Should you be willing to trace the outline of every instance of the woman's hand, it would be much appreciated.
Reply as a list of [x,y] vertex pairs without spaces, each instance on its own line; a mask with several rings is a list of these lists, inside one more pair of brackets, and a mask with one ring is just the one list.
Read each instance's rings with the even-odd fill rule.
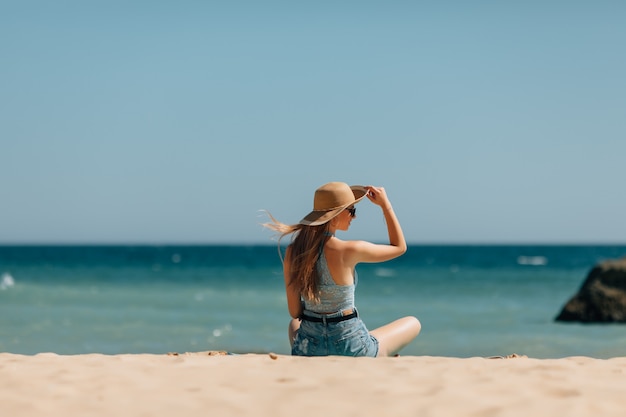
[[388,198],[385,189],[382,187],[369,186],[365,187],[368,191],[367,196],[370,201],[374,204],[380,206],[383,210],[391,208],[391,204]]
[[358,259],[354,263],[363,262],[381,262],[395,258],[406,252],[407,246],[400,224],[387,195],[383,187],[368,186],[364,188],[368,190],[367,197],[372,203],[381,207],[386,222],[389,240],[389,245],[380,245],[363,242],[357,244]]

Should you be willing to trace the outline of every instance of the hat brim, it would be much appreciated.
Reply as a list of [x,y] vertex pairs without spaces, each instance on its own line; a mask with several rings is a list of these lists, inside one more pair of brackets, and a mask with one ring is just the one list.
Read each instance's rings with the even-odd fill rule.
[[324,224],[331,220],[348,207],[361,201],[367,194],[367,190],[364,186],[356,185],[350,186],[355,199],[352,201],[346,204],[330,210],[314,210],[302,219],[299,224],[310,226],[315,226]]

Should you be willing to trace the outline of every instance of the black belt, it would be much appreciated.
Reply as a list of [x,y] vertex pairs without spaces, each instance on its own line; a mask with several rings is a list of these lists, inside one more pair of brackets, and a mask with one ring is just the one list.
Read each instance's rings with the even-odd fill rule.
[[328,317],[329,318],[321,317],[315,317],[309,316],[303,313],[300,319],[312,322],[319,322],[334,323],[343,321],[358,317],[358,313],[357,313],[356,308],[352,313],[344,316]]

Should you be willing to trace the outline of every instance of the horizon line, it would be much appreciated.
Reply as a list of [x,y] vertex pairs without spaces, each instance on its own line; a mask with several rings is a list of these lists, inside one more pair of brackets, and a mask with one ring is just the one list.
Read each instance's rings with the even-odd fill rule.
[[[4,242],[0,241],[0,247],[33,246],[147,246],[166,246],[170,247],[195,246],[276,246],[278,242],[264,242],[256,241],[252,242],[218,241],[196,242],[169,242],[165,241],[159,242],[135,241],[126,242],[104,241],[103,242],[73,241],[11,242]],[[437,242],[421,241],[407,242],[407,246],[626,246],[626,242],[591,240],[589,241],[489,241],[459,241]],[[281,246],[287,245],[290,242],[284,241]]]

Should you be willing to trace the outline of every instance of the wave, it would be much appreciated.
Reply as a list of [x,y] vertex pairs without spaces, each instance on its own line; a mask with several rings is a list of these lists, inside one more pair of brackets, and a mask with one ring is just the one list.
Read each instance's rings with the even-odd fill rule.
[[548,264],[548,260],[546,257],[542,256],[519,256],[517,259],[517,263],[520,265],[539,266],[543,266]]
[[14,286],[15,285],[15,281],[13,277],[8,273],[4,273],[0,281],[0,290],[5,290]]

